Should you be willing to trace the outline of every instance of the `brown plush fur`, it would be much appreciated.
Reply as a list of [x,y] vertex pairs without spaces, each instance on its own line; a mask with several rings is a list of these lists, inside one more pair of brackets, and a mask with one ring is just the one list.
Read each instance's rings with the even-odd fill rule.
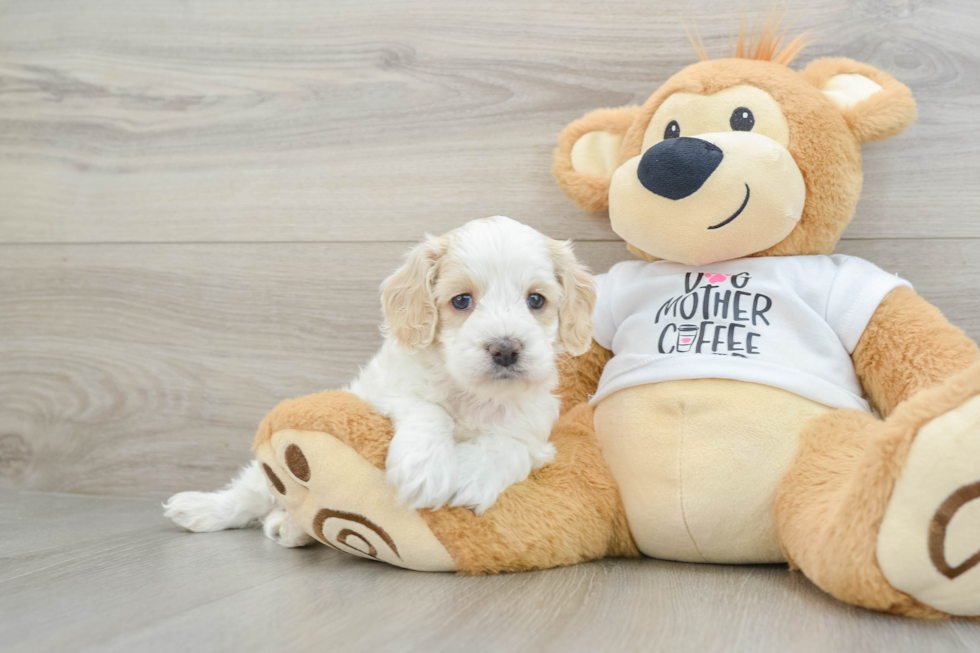
[[559,360],[559,367],[561,374],[560,384],[555,393],[562,398],[562,414],[583,403],[587,402],[590,396],[595,394],[602,371],[608,361],[613,357],[613,353],[592,340],[590,350],[578,357],[566,357]]
[[949,618],[947,614],[934,609],[893,588],[885,579],[877,563],[876,552],[878,532],[896,481],[904,464],[914,437],[925,424],[980,393],[980,362],[942,383],[919,393],[896,408],[886,421],[881,421],[869,414],[854,410],[838,410],[815,419],[801,435],[801,449],[793,466],[783,480],[776,497],[776,521],[786,558],[825,591],[843,600],[873,609],[918,617]]
[[282,401],[264,418],[259,427],[252,447],[253,451],[270,440],[274,433],[289,429],[330,433],[355,450],[377,468],[384,469],[388,446],[393,433],[390,421],[376,413],[370,405],[355,395],[340,391],[326,391],[295,399]]
[[[950,324],[938,309],[917,295],[910,287],[898,287],[882,301],[868,325],[852,356],[856,371],[870,401],[882,415],[887,417],[899,404],[922,390],[935,386],[980,360],[980,349],[961,329]],[[930,346],[924,347],[922,343],[943,343],[938,347]]]

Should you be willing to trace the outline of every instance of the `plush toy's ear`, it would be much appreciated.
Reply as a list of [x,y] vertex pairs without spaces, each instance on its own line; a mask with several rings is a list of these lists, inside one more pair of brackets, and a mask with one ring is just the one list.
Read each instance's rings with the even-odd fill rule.
[[554,157],[553,173],[563,191],[583,209],[593,211],[603,210],[608,207],[608,194],[611,176],[619,164],[620,148],[624,136],[632,124],[640,108],[636,105],[614,109],[602,109],[594,111],[568,125],[559,135],[559,144]]
[[843,58],[835,59],[821,59],[813,61],[801,73],[808,81],[822,91],[827,98],[838,108],[853,134],[861,143],[887,139],[900,133],[915,121],[917,112],[915,102],[909,89],[889,75],[869,65]]

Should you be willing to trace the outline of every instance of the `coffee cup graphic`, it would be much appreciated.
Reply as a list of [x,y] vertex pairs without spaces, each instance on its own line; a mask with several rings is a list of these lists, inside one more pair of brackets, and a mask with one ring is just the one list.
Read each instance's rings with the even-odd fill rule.
[[699,327],[695,325],[686,324],[679,327],[678,330],[676,350],[679,353],[687,352],[691,350],[692,346],[698,335]]

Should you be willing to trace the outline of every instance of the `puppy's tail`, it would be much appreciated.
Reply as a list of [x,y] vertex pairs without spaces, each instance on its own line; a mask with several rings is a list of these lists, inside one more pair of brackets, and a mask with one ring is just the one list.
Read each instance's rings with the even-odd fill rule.
[[239,473],[224,489],[214,492],[182,492],[174,495],[163,504],[164,516],[171,519],[180,526],[193,532],[211,532],[229,529],[242,528],[267,515],[278,505],[268,488],[258,461],[254,461],[241,469]]

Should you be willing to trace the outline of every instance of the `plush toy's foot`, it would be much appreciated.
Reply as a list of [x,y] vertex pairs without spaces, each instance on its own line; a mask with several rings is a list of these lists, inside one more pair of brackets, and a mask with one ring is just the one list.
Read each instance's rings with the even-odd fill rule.
[[450,571],[456,569],[452,559],[417,512],[396,503],[394,489],[388,485],[383,471],[375,467],[332,433],[286,429],[275,433],[267,445],[255,452],[269,479],[274,493],[296,522],[311,536],[327,545],[357,556],[376,559],[406,568],[425,571]]
[[[269,481],[270,489],[297,524],[316,540],[347,553],[421,571],[453,571],[457,566],[417,511],[399,505],[382,469],[376,463],[379,457],[378,444],[385,448],[391,436],[388,422],[374,415],[369,406],[355,397],[338,392],[321,394],[283,403],[265,419],[257,437],[255,453]],[[294,533],[292,539],[301,543],[303,538]]]
[[782,483],[777,500],[777,523],[787,558],[820,587],[841,599],[871,608],[917,617],[980,616],[980,365],[976,365],[940,385],[920,393],[898,407],[884,422],[859,411],[839,410],[813,420],[802,435],[801,453]]
[[557,423],[551,437],[557,452],[554,462],[534,471],[528,479],[505,490],[487,512],[479,516],[462,507],[415,511],[397,503],[395,489],[388,484],[383,469],[388,444],[392,436],[390,423],[359,398],[344,392],[328,392],[284,402],[265,418],[255,439],[255,453],[269,481],[271,490],[298,525],[315,539],[342,551],[411,569],[430,571],[456,571],[471,574],[537,569],[570,564],[605,556],[639,555],[630,535],[618,489],[601,455],[592,426],[592,410],[586,405],[572,410]]
[[937,417],[918,430],[884,516],[877,543],[878,563],[890,584],[923,603],[954,615],[980,616],[980,396],[975,396],[963,405]]

